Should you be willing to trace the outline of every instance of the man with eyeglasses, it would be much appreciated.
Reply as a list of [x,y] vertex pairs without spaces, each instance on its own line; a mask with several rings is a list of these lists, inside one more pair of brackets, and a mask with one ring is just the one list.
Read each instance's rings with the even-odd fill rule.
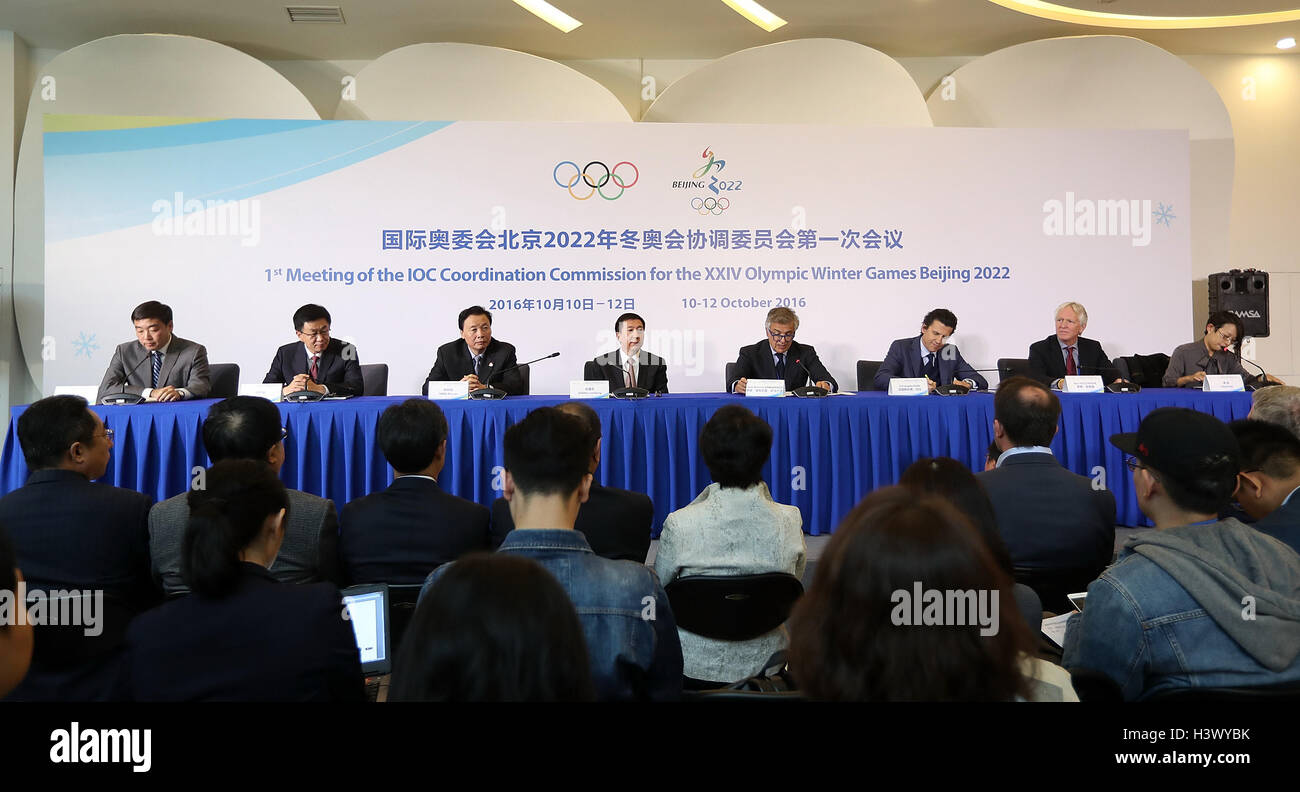
[[730,392],[744,394],[749,379],[783,379],[787,391],[811,383],[833,393],[838,390],[837,382],[818,357],[814,347],[793,341],[800,320],[793,311],[785,307],[770,309],[765,320],[766,338],[752,345],[740,348],[732,379],[728,384]]
[[173,313],[170,307],[158,301],[148,301],[136,307],[130,316],[138,339],[118,345],[97,392],[97,401],[102,401],[106,395],[124,393],[139,395],[147,402],[164,402],[204,398],[210,393],[210,376],[206,348],[202,345],[173,335]]
[[940,386],[955,385],[968,389],[989,387],[986,379],[965,361],[958,348],[946,341],[957,329],[957,316],[947,308],[936,308],[924,315],[919,336],[900,339],[893,342],[873,381],[877,390],[888,390],[890,378],[927,378],[930,393]]
[[330,336],[331,316],[322,305],[308,304],[299,308],[293,315],[293,323],[299,340],[279,347],[263,383],[282,383],[282,396],[306,390],[326,395],[358,396],[363,393],[363,380],[356,348]]

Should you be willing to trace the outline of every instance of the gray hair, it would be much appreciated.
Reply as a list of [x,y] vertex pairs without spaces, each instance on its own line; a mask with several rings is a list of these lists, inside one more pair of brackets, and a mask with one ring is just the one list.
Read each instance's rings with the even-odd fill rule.
[[1065,302],[1058,306],[1054,314],[1054,322],[1064,308],[1069,308],[1075,312],[1081,325],[1086,327],[1088,320],[1086,310],[1083,305],[1077,302]]
[[1300,387],[1290,386],[1271,386],[1255,391],[1253,395],[1253,406],[1248,417],[1283,426],[1300,439]]
[[770,329],[771,324],[776,323],[793,325],[796,331],[799,325],[799,320],[796,314],[789,308],[782,306],[771,309],[766,316],[765,325],[765,329]]

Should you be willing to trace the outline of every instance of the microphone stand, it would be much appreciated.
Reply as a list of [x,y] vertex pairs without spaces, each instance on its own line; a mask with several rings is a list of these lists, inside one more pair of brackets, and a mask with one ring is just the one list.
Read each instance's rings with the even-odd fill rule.
[[134,405],[144,402],[145,398],[140,394],[134,394],[124,391],[130,378],[145,360],[149,360],[153,353],[147,350],[147,354],[129,371],[120,386],[122,390],[117,393],[105,394],[100,400],[101,405]]
[[493,378],[499,375],[503,375],[509,372],[534,363],[559,356],[558,351],[530,361],[505,368],[498,372],[491,372],[483,383],[485,387],[471,392],[467,398],[474,400],[500,400],[505,398],[508,394],[504,391],[496,388],[492,388],[490,384]]

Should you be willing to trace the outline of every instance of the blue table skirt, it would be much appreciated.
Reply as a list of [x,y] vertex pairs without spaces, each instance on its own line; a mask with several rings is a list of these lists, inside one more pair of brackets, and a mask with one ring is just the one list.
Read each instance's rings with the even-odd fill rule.
[[[774,426],[774,452],[763,474],[776,500],[800,507],[806,534],[827,534],[860,499],[877,487],[894,483],[911,462],[926,456],[952,456],[977,471],[983,468],[994,413],[991,393],[958,397],[889,397],[878,392],[814,400],[743,398],[724,394],[669,395],[640,401],[596,400],[589,402],[602,418],[604,454],[598,475],[602,484],[647,492],[655,502],[655,535],[667,514],[689,503],[711,480],[697,448],[698,435],[714,410],[728,403],[742,403]],[[288,486],[333,499],[337,505],[387,486],[393,477],[375,440],[380,412],[405,397],[370,397],[302,404],[279,403],[288,433],[282,478]],[[1051,447],[1070,470],[1093,478],[1116,493],[1120,524],[1147,525],[1137,507],[1122,453],[1106,442],[1111,433],[1135,431],[1143,415],[1160,406],[1189,406],[1228,421],[1245,417],[1251,406],[1250,394],[1205,393],[1195,390],[1148,389],[1136,394],[1061,395],[1062,425]],[[115,432],[115,445],[105,482],[139,490],[161,500],[188,489],[195,468],[209,465],[200,428],[212,400],[174,403],[94,408]],[[495,402],[440,401],[450,426],[446,465],[439,479],[445,490],[489,506],[500,493],[504,430],[535,407],[560,403],[564,397],[531,396]],[[16,437],[16,420],[25,407],[14,407],[0,463],[0,488],[6,493],[22,485],[28,473]]]

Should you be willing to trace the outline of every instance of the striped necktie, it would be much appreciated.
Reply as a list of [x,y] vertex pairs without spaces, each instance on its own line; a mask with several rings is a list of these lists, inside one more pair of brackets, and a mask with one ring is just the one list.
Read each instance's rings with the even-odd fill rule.
[[151,351],[151,369],[152,373],[151,388],[158,388],[162,359],[162,353],[157,350]]

